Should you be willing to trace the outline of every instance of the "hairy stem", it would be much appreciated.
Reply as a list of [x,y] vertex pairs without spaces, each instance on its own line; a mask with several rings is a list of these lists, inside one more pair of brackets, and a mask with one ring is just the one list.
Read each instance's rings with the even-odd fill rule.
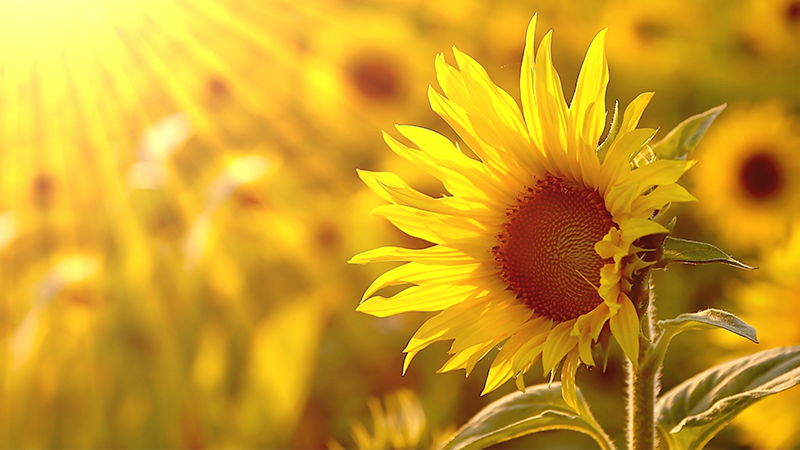
[[654,311],[654,299],[652,278],[646,273],[640,283],[641,289],[638,293],[641,298],[631,299],[643,307],[641,318],[642,332],[640,339],[638,362],[638,370],[634,369],[633,365],[630,361],[626,361],[628,393],[628,442],[631,449],[655,449],[657,444],[656,439],[654,412],[655,401],[659,390],[660,364],[655,365],[647,363],[646,357],[652,346],[651,342],[655,340],[657,331],[653,323]]
[[[646,365],[640,366],[638,371],[634,370],[629,362],[628,378],[629,400],[628,417],[630,437],[629,437],[630,449],[655,449],[656,441],[654,414],[654,407],[656,396],[658,371]],[[642,338],[640,345],[640,361],[643,360],[646,350],[650,343]]]

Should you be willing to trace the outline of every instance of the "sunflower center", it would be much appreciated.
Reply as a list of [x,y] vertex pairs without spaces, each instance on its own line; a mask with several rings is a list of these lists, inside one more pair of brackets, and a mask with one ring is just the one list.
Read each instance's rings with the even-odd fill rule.
[[600,283],[600,269],[612,260],[604,260],[594,250],[595,243],[601,240],[615,224],[605,207],[603,199],[597,191],[572,186],[557,178],[550,176],[531,187],[517,198],[517,204],[507,212],[508,221],[503,224],[502,231],[498,236],[499,245],[492,250],[502,272],[502,278],[516,294],[518,299],[538,313],[560,322],[576,318],[592,310],[603,301],[595,289]]
[[746,192],[753,197],[759,199],[765,199],[778,193],[784,183],[783,174],[779,167],[779,162],[770,154],[761,152],[753,155],[743,162],[740,171],[740,181]]
[[206,81],[206,88],[211,95],[215,97],[220,97],[226,94],[228,90],[226,83],[219,77],[211,76]]
[[634,26],[634,33],[642,43],[647,45],[652,43],[667,36],[669,31],[666,25],[652,20],[648,18],[640,21]]
[[357,61],[351,65],[349,72],[352,82],[360,93],[369,99],[379,101],[384,100],[388,100],[397,95],[399,90],[399,82],[396,69],[389,61],[382,59],[368,59],[364,58]]
[[786,10],[786,17],[788,22],[794,24],[800,21],[800,1],[792,1],[787,5]]

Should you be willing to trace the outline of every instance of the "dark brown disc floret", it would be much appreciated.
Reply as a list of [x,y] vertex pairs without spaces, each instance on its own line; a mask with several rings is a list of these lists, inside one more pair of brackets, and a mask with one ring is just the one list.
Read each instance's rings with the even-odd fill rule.
[[749,196],[757,200],[768,200],[775,197],[778,197],[782,190],[784,183],[784,174],[781,168],[780,162],[776,157],[774,152],[769,149],[763,149],[755,152],[742,163],[739,172],[740,185]]
[[498,236],[499,245],[492,250],[502,272],[502,278],[516,294],[518,298],[537,313],[561,322],[576,318],[591,311],[603,301],[595,288],[600,284],[600,269],[612,259],[602,259],[593,248],[615,225],[598,191],[572,185],[556,177],[549,176],[528,189],[517,198],[517,204],[507,211],[508,220],[502,225],[502,231]]

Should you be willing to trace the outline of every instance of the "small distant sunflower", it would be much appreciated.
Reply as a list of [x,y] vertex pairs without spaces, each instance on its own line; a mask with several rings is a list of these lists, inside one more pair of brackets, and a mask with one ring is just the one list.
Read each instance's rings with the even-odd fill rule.
[[652,77],[664,78],[673,77],[684,72],[698,60],[697,52],[704,48],[695,44],[704,31],[704,24],[708,23],[709,15],[700,2],[685,1],[631,0],[613,0],[599,16],[616,31],[610,39],[609,56],[614,63],[618,62],[625,72],[635,74],[641,80],[643,74]]
[[709,217],[704,222],[716,227],[729,246],[748,250],[771,247],[788,235],[790,218],[800,212],[800,181],[795,174],[800,173],[800,136],[797,119],[785,112],[784,108],[775,102],[747,109],[734,109],[709,132],[700,150],[706,163],[700,165],[691,178],[696,184],[697,196],[705,205],[701,213]]
[[[493,83],[482,66],[454,47],[457,69],[446,63],[442,53],[436,57],[436,73],[444,94],[428,89],[432,108],[447,122],[479,159],[465,155],[459,145],[433,131],[413,126],[397,126],[398,131],[419,148],[413,150],[384,133],[385,140],[394,151],[442,181],[449,195],[433,199],[413,189],[392,173],[358,172],[367,185],[392,204],[378,207],[372,213],[385,217],[404,232],[435,244],[423,249],[383,247],[354,256],[350,262],[403,261],[409,262],[381,275],[367,290],[357,310],[380,317],[411,311],[442,311],[420,327],[405,349],[404,372],[414,355],[435,341],[454,340],[449,352],[453,356],[440,371],[464,368],[468,374],[491,349],[504,342],[488,373],[484,394],[514,378],[519,389],[525,389],[522,374],[541,358],[545,373],[552,373],[563,359],[564,398],[575,405],[575,373],[580,363],[595,365],[591,350],[606,323],[627,356],[636,364],[638,355],[639,318],[629,295],[635,273],[647,266],[634,242],[643,237],[668,231],[649,217],[670,202],[695,199],[676,182],[694,161],[656,161],[633,169],[630,159],[647,146],[656,130],[635,128],[652,94],[642,94],[626,109],[619,134],[608,143],[608,152],[602,163],[596,152],[606,119],[605,100],[608,72],[604,51],[605,30],[596,36],[587,53],[570,107],[564,99],[560,80],[551,62],[551,31],[545,35],[534,60],[535,16],[528,28],[520,80],[522,112],[511,96]],[[372,295],[382,288],[406,283],[415,284],[389,298]]]
[[[397,17],[386,13],[363,10],[343,11],[339,9],[330,9],[318,14],[320,22],[307,37],[307,52],[303,60],[303,76],[306,95],[302,98],[306,110],[314,120],[315,126],[323,127],[340,142],[363,143],[364,130],[392,124],[398,113],[409,113],[419,109],[422,103],[409,96],[413,92],[421,92],[427,84],[425,75],[430,68],[421,66],[422,62],[417,55],[427,54],[429,46],[416,29]],[[340,126],[344,121],[352,125],[347,127]]]
[[768,1],[746,0],[738,10],[737,20],[735,24],[737,30],[742,34],[742,38],[750,51],[786,65],[788,61],[797,61],[798,56],[793,44],[800,38],[800,0],[774,0]]
[[[435,444],[429,448],[441,448],[435,445],[441,442],[445,436],[440,436],[441,433],[426,433],[427,429],[426,417],[422,405],[414,392],[407,389],[401,389],[384,397],[385,409],[376,397],[370,397],[367,402],[372,417],[373,429],[372,434],[360,421],[354,420],[352,424],[352,434],[357,449],[390,449],[401,450],[421,448],[426,448],[422,442]],[[344,448],[338,442],[331,440],[327,445],[332,450]],[[431,434],[432,439],[428,438],[427,434]]]

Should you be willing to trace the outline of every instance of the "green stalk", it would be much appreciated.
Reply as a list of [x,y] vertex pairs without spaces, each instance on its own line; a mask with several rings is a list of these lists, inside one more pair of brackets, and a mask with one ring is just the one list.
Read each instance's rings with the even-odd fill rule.
[[[658,371],[647,365],[640,365],[639,370],[635,371],[629,361],[629,366],[628,374],[629,406],[628,410],[629,436],[630,449],[655,449],[656,444],[655,437],[654,407],[657,391],[657,385]],[[641,338],[639,360],[643,361],[646,352],[650,345],[645,339]]]
[[630,449],[655,449],[657,444],[654,416],[654,408],[657,394],[660,389],[659,380],[662,361],[645,358],[651,350],[656,331],[653,320],[654,315],[653,292],[652,280],[649,273],[645,273],[634,285],[632,292],[634,304],[640,308],[642,333],[640,340],[638,360],[638,370],[634,369],[633,365],[630,361],[626,361],[628,393],[628,441]]

